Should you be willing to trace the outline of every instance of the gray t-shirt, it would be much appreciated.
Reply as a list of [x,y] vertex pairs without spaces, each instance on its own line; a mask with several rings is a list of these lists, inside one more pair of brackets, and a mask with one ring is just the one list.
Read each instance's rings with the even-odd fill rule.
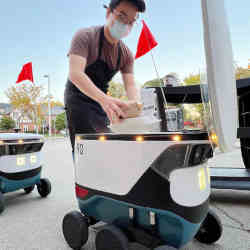
[[[73,54],[83,57],[87,59],[87,66],[88,66],[95,62],[98,58],[99,46],[100,35],[102,26],[93,26],[95,27],[84,28],[77,31],[74,36],[71,42],[70,51],[69,49],[68,55]],[[111,69],[117,69],[118,53],[118,48],[117,44],[113,45],[107,41],[108,40],[104,37],[103,45],[101,55],[101,59],[108,64]],[[133,55],[129,48],[120,40],[121,56],[121,61],[119,69],[122,73],[133,73],[133,69],[134,59]]]

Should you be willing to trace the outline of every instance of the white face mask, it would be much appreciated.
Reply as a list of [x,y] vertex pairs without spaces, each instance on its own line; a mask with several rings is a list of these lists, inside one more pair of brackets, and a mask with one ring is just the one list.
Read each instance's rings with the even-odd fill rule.
[[117,20],[115,20],[115,21],[111,27],[109,28],[110,32],[111,35],[114,39],[119,40],[127,36],[131,30],[131,26],[127,24],[124,24],[120,22]]

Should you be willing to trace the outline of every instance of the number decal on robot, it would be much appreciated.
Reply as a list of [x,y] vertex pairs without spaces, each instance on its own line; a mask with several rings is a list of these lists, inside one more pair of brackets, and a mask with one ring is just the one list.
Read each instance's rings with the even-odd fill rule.
[[83,155],[84,151],[84,149],[83,144],[78,143],[77,146],[77,150],[79,155]]

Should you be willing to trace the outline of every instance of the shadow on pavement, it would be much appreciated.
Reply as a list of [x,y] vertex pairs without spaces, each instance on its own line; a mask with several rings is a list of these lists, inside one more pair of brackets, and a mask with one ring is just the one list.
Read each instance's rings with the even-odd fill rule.
[[210,200],[212,204],[214,202],[227,204],[242,205],[249,205],[250,201],[250,191],[245,191],[227,190],[214,190],[213,188],[211,193]]

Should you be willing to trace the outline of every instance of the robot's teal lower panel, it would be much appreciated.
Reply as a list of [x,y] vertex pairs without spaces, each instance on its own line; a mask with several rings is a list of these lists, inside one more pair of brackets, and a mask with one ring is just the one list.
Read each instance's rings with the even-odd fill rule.
[[93,217],[98,220],[108,223],[115,223],[119,221],[129,222],[129,208],[135,208],[135,215],[136,225],[142,228],[148,229],[150,226],[150,212],[156,213],[157,229],[159,237],[163,240],[169,245],[174,247],[179,248],[183,246],[190,241],[191,241],[199,229],[202,222],[195,224],[191,223],[183,218],[177,215],[172,212],[161,210],[153,209],[146,207],[142,207],[101,196],[94,196],[89,199],[85,200],[78,199],[79,207],[82,213],[89,216]]
[[39,183],[41,177],[41,173],[37,174],[37,175],[30,178],[26,178],[22,180],[11,180],[0,176],[0,191],[3,193],[11,192],[28,187]]

